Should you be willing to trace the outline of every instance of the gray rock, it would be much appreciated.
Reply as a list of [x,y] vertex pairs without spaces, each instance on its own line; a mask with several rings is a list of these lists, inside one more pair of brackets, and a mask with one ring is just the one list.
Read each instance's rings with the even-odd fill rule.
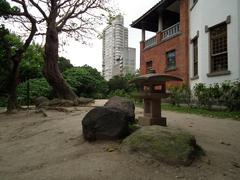
[[94,141],[98,139],[108,139],[106,140],[120,139],[125,137],[130,134],[129,133],[128,122],[129,124],[129,116],[123,111],[119,109],[110,107],[96,107],[88,112],[86,116],[84,118],[82,122],[83,135],[86,140],[90,141]]
[[62,99],[58,99],[56,98],[57,99],[53,99],[49,102],[49,106],[59,106],[70,107],[75,105],[74,101]]
[[133,101],[130,100],[122,97],[117,96],[113,96],[115,97],[110,98],[105,104],[104,106],[106,107],[110,107],[117,108],[127,113],[129,117],[130,120],[131,118],[130,122],[134,123],[135,121],[135,106],[133,102]]
[[38,97],[34,99],[34,103],[37,108],[45,107],[49,105],[49,99],[45,97],[41,96],[39,97]]
[[79,97],[78,100],[77,100],[79,105],[84,104],[93,103],[94,101],[94,99],[90,98]]
[[200,147],[196,143],[195,137],[186,132],[179,130],[165,127],[157,126],[145,126],[135,132],[126,138],[123,142],[121,146],[121,151],[130,153],[137,152],[142,154],[146,154],[151,156],[155,159],[161,161],[171,164],[178,165],[190,165],[193,159],[199,155],[202,151]]

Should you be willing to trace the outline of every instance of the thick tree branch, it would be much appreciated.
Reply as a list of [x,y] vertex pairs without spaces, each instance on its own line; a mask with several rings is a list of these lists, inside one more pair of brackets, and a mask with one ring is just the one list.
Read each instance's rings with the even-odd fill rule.
[[[29,0],[33,6],[37,8],[42,15],[45,20],[49,19],[48,18],[46,14],[42,8],[33,0]],[[40,1],[43,2],[45,3],[45,1]]]
[[[82,14],[83,14],[92,9],[101,8],[101,0],[95,0],[83,1],[77,0],[79,1],[75,1],[75,4],[71,4],[69,7],[69,9],[64,17],[59,20],[57,24],[58,25],[57,30],[58,28],[58,32],[61,32],[63,28],[67,22],[68,21],[72,19],[77,18]],[[78,8],[80,7],[83,6],[83,8],[82,9]],[[72,9],[70,8],[73,7]]]

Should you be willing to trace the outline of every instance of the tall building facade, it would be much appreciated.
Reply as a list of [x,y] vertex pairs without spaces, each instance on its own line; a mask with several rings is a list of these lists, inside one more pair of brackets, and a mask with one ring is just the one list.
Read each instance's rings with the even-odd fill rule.
[[128,45],[128,30],[124,25],[124,20],[123,16],[119,15],[110,23],[112,24],[108,26],[104,29],[103,34],[103,48],[102,52],[103,58],[102,69],[102,73],[105,79],[108,80],[112,78],[113,76],[118,75],[122,75],[128,73],[133,73],[135,72],[136,60],[136,50],[133,48],[129,48]]

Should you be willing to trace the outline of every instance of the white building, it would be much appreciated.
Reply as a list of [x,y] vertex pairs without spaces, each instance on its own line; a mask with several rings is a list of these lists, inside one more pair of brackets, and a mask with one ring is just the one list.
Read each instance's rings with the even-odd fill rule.
[[220,83],[226,80],[235,80],[240,79],[240,0],[190,0],[189,7],[189,37],[190,41],[189,50],[189,66],[190,86],[193,87],[197,83],[205,83],[207,84]]
[[108,80],[112,78],[113,76],[118,75],[129,73],[133,73],[135,70],[136,53],[135,49],[131,48],[128,47],[128,29],[124,27],[124,23],[123,16],[119,15],[112,22],[112,24],[106,27],[103,32],[103,48],[102,52],[103,58],[102,69],[102,73],[105,79]]

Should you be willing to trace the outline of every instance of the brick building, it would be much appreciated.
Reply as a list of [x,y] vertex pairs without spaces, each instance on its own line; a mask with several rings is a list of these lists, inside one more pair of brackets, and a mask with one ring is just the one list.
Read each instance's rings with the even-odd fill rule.
[[[182,78],[184,83],[193,88],[195,84],[200,83],[210,84],[223,82],[227,80],[234,81],[240,79],[240,18],[240,0],[234,0],[229,1],[223,0],[173,0],[162,0],[132,23],[131,26],[142,30],[142,39],[140,43],[140,72],[142,75],[154,71],[157,73],[174,75]],[[145,31],[155,32],[155,36],[149,39],[145,39]],[[219,11],[213,11],[217,6]]]
[[[153,70],[157,73],[175,75],[181,77],[184,81],[184,83],[188,83],[189,76],[188,73],[188,35],[189,31],[188,26],[188,0],[162,0],[143,15],[131,24],[132,27],[137,28],[142,30],[142,40],[140,44],[140,74],[146,74]],[[145,38],[145,31],[155,32],[157,34],[155,36],[147,40]]]

